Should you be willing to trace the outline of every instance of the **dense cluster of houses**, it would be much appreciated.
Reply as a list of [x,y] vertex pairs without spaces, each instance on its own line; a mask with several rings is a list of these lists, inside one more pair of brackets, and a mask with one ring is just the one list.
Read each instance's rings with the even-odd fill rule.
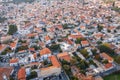
[[[105,75],[103,73],[114,69],[117,65],[114,60],[114,58],[105,52],[101,52],[97,47],[102,44],[109,44],[109,48],[115,51],[116,55],[120,55],[120,18],[120,14],[110,9],[112,8],[111,4],[105,4],[101,1],[94,0],[94,2],[90,1],[81,4],[78,0],[72,2],[68,0],[62,1],[64,2],[58,1],[44,1],[40,0],[42,1],[37,1],[33,3],[27,3],[15,4],[11,3],[6,6],[4,5],[0,6],[0,9],[4,9],[5,13],[4,17],[8,18],[4,23],[0,23],[0,50],[0,80],[26,80],[30,78],[32,80],[42,80],[47,77],[53,76],[57,76],[64,72],[62,61],[65,61],[71,64],[70,69],[73,76],[80,80],[104,80],[100,76]],[[82,73],[82,68],[80,68],[76,65],[72,64],[74,58],[80,59],[81,61],[85,61],[85,64],[90,64],[84,69],[85,73]],[[12,35],[7,34],[9,25],[16,25],[18,29],[17,32]],[[65,72],[68,80],[69,80],[69,76],[65,70]],[[94,54],[93,50],[96,50],[96,54]],[[79,63],[79,60],[73,63]],[[92,60],[94,62],[89,62]],[[98,59],[100,56],[100,60]]]

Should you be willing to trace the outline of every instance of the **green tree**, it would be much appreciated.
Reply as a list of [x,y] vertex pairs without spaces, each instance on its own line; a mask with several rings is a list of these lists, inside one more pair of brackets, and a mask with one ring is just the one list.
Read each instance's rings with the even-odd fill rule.
[[117,56],[115,59],[115,60],[119,65],[120,63],[120,56]]
[[38,76],[37,73],[38,72],[32,71],[29,78],[30,79],[36,78]]
[[59,51],[60,53],[61,49],[59,44],[54,44],[49,47],[51,51]]
[[115,51],[114,53],[114,50],[113,50],[109,47],[105,45],[101,45],[97,48],[100,50],[101,54],[102,52],[109,53],[111,56],[114,55]]
[[80,80],[76,77],[74,76],[70,78],[72,79],[70,80]]
[[99,27],[97,27],[99,32],[101,32],[102,28],[103,30],[103,25],[102,27],[99,23],[98,26]]
[[77,38],[75,42],[76,44],[80,44],[82,40],[83,41],[87,39],[83,38]]
[[95,57],[96,60],[100,61],[101,59],[100,55],[98,54],[96,54]]
[[93,54],[93,55],[97,54],[97,49],[93,49],[91,50]]
[[68,65],[63,65],[63,68],[67,71],[71,70],[70,69],[70,66]]
[[88,53],[86,49],[82,49],[81,51],[80,49],[80,53],[86,58],[90,58],[89,57]]
[[9,35],[13,35],[16,31],[17,33],[17,29],[18,30],[16,25],[9,25],[8,35],[9,33]]

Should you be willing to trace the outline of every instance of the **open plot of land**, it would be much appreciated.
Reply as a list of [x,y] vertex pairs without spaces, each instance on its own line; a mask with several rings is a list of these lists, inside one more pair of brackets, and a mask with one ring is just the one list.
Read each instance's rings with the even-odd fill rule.
[[112,74],[104,77],[104,80],[120,80],[120,73],[116,74]]

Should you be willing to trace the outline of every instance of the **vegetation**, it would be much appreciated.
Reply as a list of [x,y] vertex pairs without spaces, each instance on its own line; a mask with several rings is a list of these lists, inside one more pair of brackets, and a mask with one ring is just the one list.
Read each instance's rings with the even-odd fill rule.
[[76,26],[73,24],[63,24],[62,27],[63,25],[63,29],[70,29]]
[[93,55],[97,54],[97,49],[93,49],[91,50],[93,54]]
[[49,49],[54,52],[57,51],[62,52],[62,51],[59,44],[54,44],[50,46]]
[[73,77],[70,66],[70,63],[64,60],[61,61],[62,66],[66,73],[69,77],[71,80],[71,77]]
[[120,8],[117,7],[113,7],[112,10],[113,10],[120,13]]
[[27,50],[28,48],[27,44],[26,46],[21,46],[16,49],[16,52],[23,50]]
[[99,23],[97,28],[100,33],[103,28],[103,25],[102,27]]
[[9,27],[8,34],[11,35],[12,35],[17,32],[17,26],[15,25],[9,25]]
[[38,72],[32,71],[28,77],[27,76],[27,80],[33,79],[37,77],[38,76],[37,73]]
[[6,55],[8,53],[12,52],[11,48],[7,48],[0,54],[2,55]]
[[35,45],[30,47],[33,48],[36,50],[38,50],[42,47]]
[[[86,70],[84,69],[88,68],[88,64],[85,60],[81,60],[80,56],[79,58],[75,53],[73,59],[75,61],[71,62],[71,65],[75,64],[75,66],[77,66],[81,71],[81,69]],[[75,63],[74,64],[74,62],[75,62]]]
[[98,48],[102,54],[102,52],[104,52],[110,54],[112,56],[113,56],[115,52],[113,51],[115,50],[113,50],[109,47],[106,45],[103,44],[98,47]]
[[32,71],[34,69],[37,69],[37,66],[35,65],[31,67]]
[[107,76],[103,77],[104,80],[120,80],[120,72],[116,72]]
[[83,38],[77,38],[75,42],[76,44],[80,44],[82,40],[83,41],[87,39]]
[[26,40],[21,40],[21,38],[18,42],[22,43],[26,43]]
[[120,63],[120,55],[116,57],[115,60],[119,65]]
[[96,54],[94,58],[99,61],[101,61],[101,58],[99,54]]
[[80,53],[86,58],[89,58],[89,55],[87,54],[89,54],[86,49],[82,49],[81,51],[80,49]]
[[11,76],[8,78],[11,80],[16,80]]

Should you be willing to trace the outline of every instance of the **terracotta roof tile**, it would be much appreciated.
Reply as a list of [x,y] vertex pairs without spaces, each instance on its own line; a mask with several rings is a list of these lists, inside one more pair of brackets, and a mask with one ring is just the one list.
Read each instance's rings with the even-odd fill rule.
[[12,58],[11,60],[10,58],[10,63],[16,63],[20,60],[17,58]]
[[51,53],[50,49],[46,48],[45,48],[41,50],[40,53],[41,56],[47,54],[51,54]]
[[61,53],[57,55],[58,58],[63,59],[69,62],[70,62],[71,58],[70,55],[66,52],[62,53]]
[[105,68],[108,69],[112,67],[113,66],[112,63],[107,63],[106,65],[105,63]]
[[18,75],[18,80],[26,80],[26,75],[25,68],[21,68],[20,70],[19,68]]

